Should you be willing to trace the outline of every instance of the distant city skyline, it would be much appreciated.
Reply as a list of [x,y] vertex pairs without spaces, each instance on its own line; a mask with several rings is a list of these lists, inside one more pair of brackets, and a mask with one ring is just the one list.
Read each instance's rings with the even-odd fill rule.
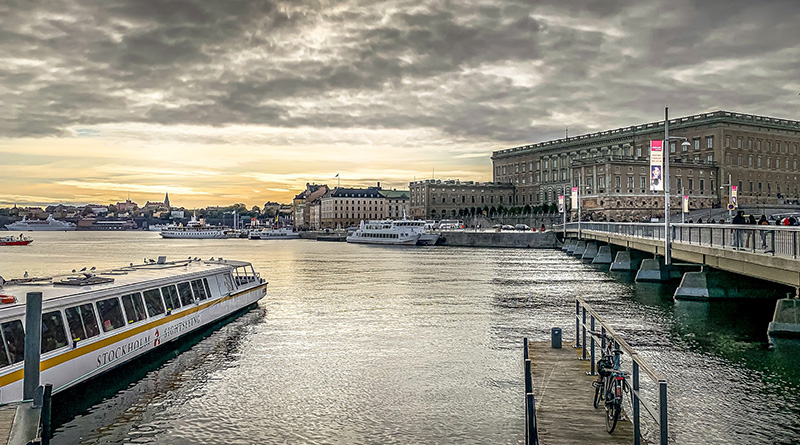
[[128,195],[140,201],[159,201],[168,192],[173,202],[184,207],[245,203],[249,207],[269,201],[287,202],[309,182],[362,188],[380,182],[386,188],[407,188],[410,181],[433,178],[491,181],[491,151],[573,135],[661,120],[665,104],[676,117],[720,109],[797,120],[800,107],[800,49],[793,38],[800,15],[796,0],[728,1],[585,2],[577,0],[447,2],[438,0],[402,0],[280,4],[265,0],[110,1],[46,0],[0,4],[0,104],[0,206],[123,202]]

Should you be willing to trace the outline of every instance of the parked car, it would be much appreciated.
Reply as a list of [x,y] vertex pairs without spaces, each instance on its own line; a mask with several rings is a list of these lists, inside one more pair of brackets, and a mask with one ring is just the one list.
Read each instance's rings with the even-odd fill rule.
[[515,227],[507,224],[502,226],[502,230],[515,230]]
[[529,225],[524,224],[516,224],[514,227],[515,230],[522,231],[528,231],[532,229],[528,226]]

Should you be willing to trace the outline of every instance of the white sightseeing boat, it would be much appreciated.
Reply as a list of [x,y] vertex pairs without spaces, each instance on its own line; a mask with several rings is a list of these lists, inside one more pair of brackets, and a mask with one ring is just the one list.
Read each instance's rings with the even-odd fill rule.
[[5,226],[8,230],[15,231],[73,231],[77,228],[76,224],[70,222],[55,220],[51,213],[46,220],[30,220],[25,217],[21,220]]
[[346,237],[346,241],[350,243],[375,244],[388,245],[416,245],[420,237],[420,233],[411,226],[407,225],[398,225],[396,224],[404,221],[381,220],[362,221],[358,229]]
[[226,233],[229,230],[220,226],[206,225],[203,220],[198,221],[194,216],[185,226],[181,225],[167,226],[159,234],[164,238],[177,238],[200,239],[216,239],[228,237]]
[[300,239],[300,234],[292,230],[292,228],[287,227],[283,227],[278,229],[272,229],[274,228],[251,231],[249,235],[249,239],[271,240],[282,239]]
[[22,400],[26,296],[30,292],[42,292],[41,382],[52,382],[55,394],[115,368],[156,348],[169,349],[172,342],[185,335],[209,325],[255,303],[266,295],[267,282],[256,273],[250,263],[220,259],[204,261],[199,259],[168,262],[162,256],[157,262],[115,269],[104,272],[90,272],[42,278],[24,278],[5,282],[0,277],[0,330],[6,348],[0,348],[0,404]]

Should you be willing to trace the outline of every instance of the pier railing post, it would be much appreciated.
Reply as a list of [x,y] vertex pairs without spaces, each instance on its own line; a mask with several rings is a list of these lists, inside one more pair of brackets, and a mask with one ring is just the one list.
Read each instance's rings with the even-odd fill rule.
[[42,292],[28,292],[26,295],[26,322],[24,352],[23,396],[23,400],[32,400],[40,383],[40,360],[41,342]]
[[52,432],[51,418],[52,404],[52,391],[53,385],[49,383],[44,384],[43,403],[41,414],[41,424],[42,428],[41,437],[41,445],[49,445]]
[[[595,364],[595,339],[592,334],[590,341],[591,341],[590,368],[590,375],[596,375]],[[591,331],[594,332],[595,328],[595,318],[592,314],[590,320]]]
[[581,322],[582,330],[582,359],[585,360],[587,359],[586,336],[586,310],[585,306],[582,310],[582,324]]
[[639,364],[634,360],[633,363],[633,373],[632,377],[633,381],[633,415],[634,437],[634,445],[640,445],[641,428],[640,421],[640,411],[639,388]]
[[580,303],[577,299],[576,301],[575,318],[575,327],[576,325],[575,333],[575,343],[574,347],[576,348],[580,347],[580,335],[579,337],[580,331],[579,315],[580,313]]
[[659,382],[659,419],[660,433],[660,445],[668,445],[668,434],[667,401],[667,382],[661,379]]

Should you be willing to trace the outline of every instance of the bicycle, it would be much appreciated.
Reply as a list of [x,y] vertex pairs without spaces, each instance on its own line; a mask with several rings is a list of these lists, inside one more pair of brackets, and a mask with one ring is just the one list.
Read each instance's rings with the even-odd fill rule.
[[602,352],[601,357],[597,362],[598,379],[593,384],[595,391],[593,406],[597,409],[600,401],[603,400],[606,413],[606,429],[609,434],[613,433],[618,422],[621,412],[623,396],[623,392],[626,390],[624,382],[626,375],[620,368],[621,356],[623,352],[618,347],[614,348],[615,343],[611,337],[599,332],[592,332],[595,336],[606,339],[606,346]]

